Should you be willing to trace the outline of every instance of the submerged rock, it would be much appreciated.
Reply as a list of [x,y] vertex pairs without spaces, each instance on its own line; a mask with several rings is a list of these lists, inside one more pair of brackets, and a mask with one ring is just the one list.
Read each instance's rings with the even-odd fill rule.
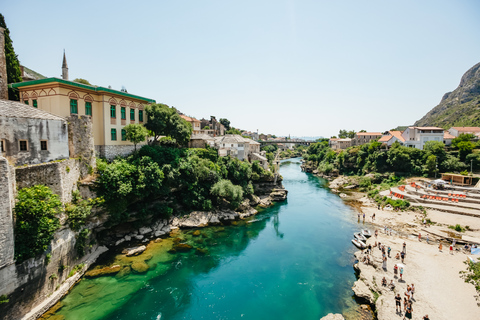
[[344,315],[338,314],[333,314],[331,313],[326,316],[321,318],[320,320],[344,320],[346,319],[342,316]]
[[118,273],[121,269],[121,266],[119,265],[114,265],[114,266],[95,269],[89,271],[85,273],[85,277],[92,278],[97,277],[114,274]]
[[131,267],[135,272],[139,273],[143,273],[147,271],[148,271],[149,267],[144,261],[137,261],[139,262],[134,262],[131,266]]
[[168,252],[172,253],[183,252],[187,252],[194,248],[190,245],[183,243],[177,243],[179,244],[175,244]]
[[197,248],[196,249],[196,254],[201,255],[205,255],[209,254],[209,251],[207,249]]
[[193,232],[192,235],[195,236],[200,236],[201,234],[200,230],[197,230]]
[[129,256],[131,256],[138,255],[142,253],[146,250],[146,246],[144,245],[140,245],[142,246],[133,247],[124,249],[122,252],[124,254],[128,257]]
[[116,274],[116,278],[120,278],[128,276],[131,272],[131,267],[129,266],[125,266]]

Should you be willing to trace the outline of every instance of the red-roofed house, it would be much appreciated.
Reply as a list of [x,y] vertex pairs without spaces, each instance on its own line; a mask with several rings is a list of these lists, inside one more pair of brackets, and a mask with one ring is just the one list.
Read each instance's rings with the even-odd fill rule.
[[445,145],[451,145],[453,139],[457,138],[451,134],[447,131],[446,132],[445,130],[444,135],[443,141]]
[[448,131],[449,133],[455,137],[457,137],[461,134],[473,134],[477,136],[480,134],[480,127],[451,127]]
[[405,140],[402,136],[402,132],[400,131],[395,131],[391,130],[393,131],[388,131],[384,133],[380,139],[378,141],[385,144],[389,147],[395,142],[397,141],[402,145],[404,144]]
[[193,129],[192,134],[193,135],[201,134],[200,133],[201,128],[200,124],[201,124],[200,120],[194,119],[196,118],[189,117],[185,115],[180,115],[181,119],[182,118],[191,124]]

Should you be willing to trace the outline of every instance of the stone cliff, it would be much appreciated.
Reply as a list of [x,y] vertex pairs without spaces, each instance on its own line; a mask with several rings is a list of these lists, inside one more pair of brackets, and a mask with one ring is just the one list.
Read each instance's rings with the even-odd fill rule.
[[462,77],[459,85],[454,91],[446,93],[438,105],[431,110],[423,117],[419,120],[415,122],[414,126],[435,126],[447,129],[453,126],[480,126],[480,62],[466,72]]

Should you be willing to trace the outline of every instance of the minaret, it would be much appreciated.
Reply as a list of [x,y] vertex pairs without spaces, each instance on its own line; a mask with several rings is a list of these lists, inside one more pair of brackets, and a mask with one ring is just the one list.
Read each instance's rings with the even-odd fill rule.
[[64,80],[68,80],[68,69],[65,53],[65,49],[64,52],[62,68],[62,79]]

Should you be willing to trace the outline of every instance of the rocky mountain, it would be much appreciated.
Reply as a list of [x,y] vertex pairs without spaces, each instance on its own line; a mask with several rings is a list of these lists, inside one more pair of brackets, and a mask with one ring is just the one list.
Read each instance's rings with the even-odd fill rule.
[[480,126],[480,62],[466,72],[462,77],[459,86],[453,91],[445,94],[439,104],[430,111],[422,118],[415,123],[415,126],[435,126],[447,129],[453,126]]

